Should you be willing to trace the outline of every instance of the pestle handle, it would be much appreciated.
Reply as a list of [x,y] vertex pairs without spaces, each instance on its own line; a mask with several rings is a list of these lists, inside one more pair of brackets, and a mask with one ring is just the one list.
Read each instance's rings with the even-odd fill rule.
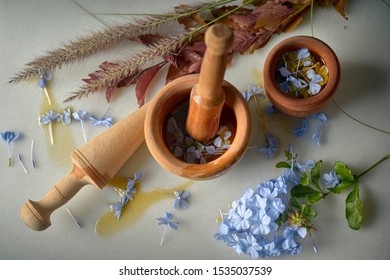
[[66,203],[85,185],[89,183],[89,180],[80,176],[86,176],[75,167],[70,174],[66,176],[50,189],[44,197],[38,202],[27,200],[21,209],[21,217],[27,226],[34,230],[39,231],[45,230],[47,228],[51,225],[50,216],[52,212]]
[[91,184],[101,189],[107,184],[138,148],[145,141],[144,130],[145,117],[149,106],[149,102],[131,114],[71,153],[70,157],[73,163],[73,168],[71,172],[50,189],[46,195],[38,202],[29,200],[22,206],[20,214],[22,219],[29,228],[39,231],[46,229],[51,225],[50,216],[53,212],[67,202],[85,185]]
[[206,51],[203,60],[199,77],[199,83],[192,89],[186,125],[187,131],[192,138],[201,141],[205,141],[209,140],[215,136],[219,127],[219,121],[225,100],[225,94],[222,88],[227,61],[227,53],[233,41],[233,32],[229,27],[223,24],[214,24],[206,30],[205,37]]

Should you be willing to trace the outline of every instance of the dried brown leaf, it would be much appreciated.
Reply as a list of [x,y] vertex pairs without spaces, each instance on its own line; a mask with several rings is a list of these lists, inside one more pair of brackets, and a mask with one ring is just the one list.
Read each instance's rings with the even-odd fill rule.
[[254,30],[258,30],[261,28],[265,28],[270,31],[275,32],[284,19],[289,15],[295,12],[295,10],[286,6],[281,3],[277,3],[272,1],[268,1],[263,5],[255,8],[253,12],[258,15],[258,18]]
[[180,77],[184,76],[188,74],[187,72],[182,71],[171,64],[170,65],[167,74],[166,79],[166,83],[168,83]]
[[254,27],[257,21],[258,16],[255,14],[233,14],[228,16],[228,17],[234,24],[234,29],[243,30],[252,30]]
[[333,4],[336,10],[346,19],[348,19],[345,14],[344,2],[346,1],[343,0],[336,0]]

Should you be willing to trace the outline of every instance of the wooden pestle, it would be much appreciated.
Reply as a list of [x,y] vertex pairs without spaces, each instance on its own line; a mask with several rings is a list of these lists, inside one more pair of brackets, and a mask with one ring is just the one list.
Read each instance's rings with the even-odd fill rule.
[[186,124],[186,129],[191,137],[199,141],[207,141],[214,137],[217,133],[219,126],[220,117],[225,101],[225,94],[222,88],[227,61],[227,53],[233,41],[233,32],[229,27],[223,24],[215,24],[208,28],[205,34],[205,38],[206,50],[201,67],[198,84],[192,88]]
[[38,202],[27,200],[21,209],[21,217],[27,226],[34,230],[41,231],[46,229],[51,225],[50,216],[52,212],[66,203],[84,186],[88,184],[92,184],[101,189],[107,184],[144,141],[144,128],[145,116],[149,106],[149,102],[139,109],[74,151],[70,155],[73,165],[72,171],[49,190],[47,194]]

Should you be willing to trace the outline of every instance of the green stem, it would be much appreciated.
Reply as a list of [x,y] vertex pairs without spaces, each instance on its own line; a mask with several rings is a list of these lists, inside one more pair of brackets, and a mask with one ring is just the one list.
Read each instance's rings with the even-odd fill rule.
[[371,125],[365,123],[357,119],[349,114],[345,111],[336,103],[335,99],[332,99],[332,100],[334,104],[340,111],[353,120],[365,126],[383,133],[390,134],[390,132],[380,129]]
[[390,159],[390,155],[387,155],[385,156],[377,162],[367,169],[360,174],[355,177],[358,179],[373,169],[377,166],[384,161],[388,159]]

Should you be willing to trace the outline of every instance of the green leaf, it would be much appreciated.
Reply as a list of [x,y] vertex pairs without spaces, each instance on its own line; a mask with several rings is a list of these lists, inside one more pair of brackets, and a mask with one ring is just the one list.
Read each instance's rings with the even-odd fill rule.
[[319,201],[319,200],[323,198],[323,194],[318,192],[317,193],[309,194],[306,198],[306,200],[309,205],[313,205]]
[[291,207],[294,207],[300,209],[301,206],[300,205],[296,197],[291,197],[290,202],[291,203],[289,203]]
[[359,191],[358,184],[356,184],[352,191],[349,193],[346,199],[346,212],[345,210],[346,217],[348,221],[349,226],[351,229],[358,230],[364,219],[363,212],[362,213],[363,204],[359,197]]
[[350,182],[354,182],[356,181],[354,176],[352,174],[351,170],[342,162],[339,161],[334,164],[334,169],[335,173],[339,176],[341,180],[349,181]]
[[311,170],[310,175],[311,182],[317,186],[318,188],[319,186],[318,182],[321,176],[322,162],[322,160],[319,160]]
[[317,216],[317,211],[312,208],[311,207],[304,204],[302,204],[301,210],[304,217],[309,219],[312,218],[313,218]]
[[304,197],[308,195],[313,194],[319,193],[318,191],[306,186],[302,185],[297,185],[291,189],[291,196],[294,197],[298,198],[300,197]]
[[305,172],[304,174],[303,172],[303,177],[300,178],[300,181],[301,185],[307,186],[309,183],[309,175]]
[[280,162],[276,164],[276,168],[291,168],[291,165],[287,162]]
[[340,184],[338,185],[334,188],[330,188],[328,189],[334,193],[341,193],[346,189],[353,185],[353,184],[357,183],[357,179],[353,176],[351,170],[343,163],[339,161],[334,164],[334,169],[335,173],[339,176],[340,180]]

